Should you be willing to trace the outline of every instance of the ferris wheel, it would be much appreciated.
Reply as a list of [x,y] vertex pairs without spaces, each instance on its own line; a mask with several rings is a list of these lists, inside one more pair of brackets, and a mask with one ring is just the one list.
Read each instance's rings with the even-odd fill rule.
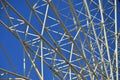
[[[119,33],[120,25],[119,21],[120,19],[120,3],[116,0],[19,0],[15,1],[9,0],[0,0],[0,26],[6,30],[14,37],[12,42],[9,42],[13,44],[15,40],[20,41],[15,44],[16,45],[12,53],[7,52],[6,48],[12,48],[12,45],[6,44],[9,46],[4,48],[4,43],[0,43],[1,50],[4,51],[0,54],[4,54],[7,60],[10,65],[11,71],[5,68],[10,66],[4,65],[7,67],[0,67],[0,79],[15,80],[119,80],[120,78],[120,31]],[[15,51],[17,52],[17,44],[21,44],[20,45],[23,51],[18,51],[18,55],[13,52]],[[14,55],[16,59],[20,60],[21,56],[21,64],[10,57]],[[1,38],[5,37],[3,32]],[[1,61],[2,62],[1,65],[5,62]],[[2,55],[0,57],[2,60]],[[18,68],[21,66],[23,68]],[[17,69],[18,71],[14,70]]]

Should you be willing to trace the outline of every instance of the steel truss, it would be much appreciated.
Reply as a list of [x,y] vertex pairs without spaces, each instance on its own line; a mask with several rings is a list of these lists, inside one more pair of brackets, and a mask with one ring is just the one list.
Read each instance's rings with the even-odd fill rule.
[[[118,24],[118,17],[120,17],[120,11],[117,7],[117,0],[78,0],[80,1],[72,0],[32,0],[34,1],[29,0],[25,0],[26,5],[28,5],[29,9],[30,10],[28,15],[25,15],[30,19],[27,19],[14,8],[7,0],[1,0],[0,3],[2,5],[1,9],[4,13],[4,15],[0,13],[0,24],[8,30],[19,40],[22,45],[24,49],[25,53],[22,53],[25,55],[23,59],[24,69],[24,75],[20,75],[0,68],[1,75],[4,74],[17,76],[15,77],[27,80],[25,79],[31,79],[31,77],[30,77],[32,69],[36,72],[37,76],[40,80],[44,80],[44,78],[46,74],[44,72],[45,68],[44,67],[45,65],[49,68],[51,73],[53,74],[51,78],[53,80],[109,80],[119,80],[120,74],[120,70],[119,72],[120,66],[120,44],[119,42],[120,38],[120,34],[118,30],[120,24]],[[27,67],[26,58],[29,58],[31,66],[29,70],[30,71],[26,71]],[[39,65],[40,63],[40,67],[38,67]]]

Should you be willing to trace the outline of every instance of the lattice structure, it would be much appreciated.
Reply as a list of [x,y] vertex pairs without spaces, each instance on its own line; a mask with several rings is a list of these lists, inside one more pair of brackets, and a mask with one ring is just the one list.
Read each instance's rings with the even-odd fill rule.
[[[52,80],[119,80],[120,74],[120,46],[120,34],[118,30],[120,26],[118,22],[120,15],[120,11],[116,5],[120,3],[115,0],[26,0],[22,0],[26,5],[29,9],[24,11],[26,13],[20,13],[13,4],[6,0],[1,0],[0,2],[1,6],[0,10],[3,12],[0,15],[0,23],[2,27],[4,27],[12,33],[20,42],[24,49],[24,53],[23,62],[23,68],[24,74],[19,75],[14,72],[10,72],[4,69],[0,68],[1,79],[5,77],[3,76],[11,75],[7,78],[13,78],[17,80],[25,79],[35,80],[31,78],[32,74],[40,80],[44,80],[46,76],[44,75],[50,75]],[[46,68],[50,68],[49,69],[46,74],[45,70]],[[32,73],[34,70],[35,74]]]

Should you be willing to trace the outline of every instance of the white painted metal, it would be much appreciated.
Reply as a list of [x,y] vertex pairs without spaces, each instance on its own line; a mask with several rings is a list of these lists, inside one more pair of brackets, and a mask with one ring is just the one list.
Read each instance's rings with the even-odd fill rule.
[[[119,70],[120,66],[119,57],[118,58],[119,53],[118,34],[118,23],[117,16],[118,18],[117,4],[117,0],[80,0],[76,2],[76,0],[36,0],[31,3],[31,0],[25,0],[26,5],[30,8],[30,13],[31,14],[27,15],[29,19],[28,20],[14,8],[14,5],[10,5],[10,3],[9,2],[5,0],[1,0],[2,8],[0,8],[4,11],[5,11],[7,18],[5,19],[9,19],[11,26],[5,22],[1,20],[0,19],[0,24],[1,24],[15,36],[21,43],[25,51],[23,59],[23,67],[24,75],[25,77],[20,76],[20,78],[24,78],[26,77],[31,78],[32,70],[33,67],[35,71],[35,72],[40,80],[45,80],[46,72],[45,68],[46,70],[45,64],[50,70],[49,72],[52,80],[108,80],[119,80]],[[15,14],[16,16],[9,14],[8,7],[11,11],[11,12]],[[30,63],[30,68],[28,69],[27,63]],[[27,57],[31,61],[27,62]],[[8,72],[4,70],[3,72]],[[3,74],[4,73],[0,74],[4,76]],[[16,21],[16,23],[13,22]],[[15,73],[14,76],[16,76]],[[25,26],[23,27],[20,26]],[[25,34],[23,35],[20,34]]]

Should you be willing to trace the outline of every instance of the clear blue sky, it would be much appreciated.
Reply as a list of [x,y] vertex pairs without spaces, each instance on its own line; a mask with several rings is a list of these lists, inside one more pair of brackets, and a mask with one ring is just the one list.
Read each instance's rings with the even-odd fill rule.
[[[2,26],[2,28],[0,23],[0,25],[0,45],[2,42],[2,47],[3,47],[7,54],[10,58],[10,60],[14,66],[17,73],[23,75],[23,55],[24,51],[22,46],[19,41],[20,40],[18,40],[7,30]],[[7,1],[13,6],[14,6],[15,9],[18,10],[19,14],[20,13],[27,21],[29,17],[28,15],[30,14],[30,8],[29,8],[27,4],[26,6],[25,0],[16,0],[18,1],[12,0]],[[10,64],[7,59],[1,47],[0,48],[0,68],[4,68],[5,69],[13,72],[13,70],[10,65]],[[46,67],[46,65],[44,65],[44,69],[45,75],[44,75],[45,80],[51,80],[51,77],[52,75],[49,68]],[[33,69],[32,72],[31,79],[34,80],[38,80],[38,77],[36,77],[37,73],[36,75]],[[36,19],[34,17],[36,16],[34,16],[32,22],[33,20],[32,25],[34,25],[35,27],[39,26],[39,25]],[[58,25],[58,27],[52,29],[58,29],[59,32],[63,32],[63,30],[61,30],[61,29]],[[56,38],[56,40],[59,40],[60,37],[55,34],[54,33],[54,38]],[[59,8],[62,8],[67,6],[64,4],[62,5],[60,5]],[[67,25],[72,24],[70,23],[74,23],[72,21],[70,22],[64,23]],[[61,18],[64,22],[66,19],[66,18],[61,16]],[[51,15],[54,17],[56,18],[57,17],[53,16],[53,14],[52,12],[49,12],[49,15]],[[49,22],[48,20],[49,25],[55,23],[53,20],[53,22]],[[63,48],[67,48],[68,50],[70,49],[69,46],[67,46]],[[27,67],[30,67],[30,61],[27,65]],[[43,10],[43,12],[45,12],[45,8],[42,8],[41,11]],[[4,13],[1,9],[0,14],[4,14]],[[67,16],[67,13],[68,12],[60,12],[66,14]],[[120,21],[120,17],[118,17],[118,21]],[[118,7],[120,7],[120,5],[118,2]],[[0,18],[1,20],[5,20],[2,18],[4,17]],[[70,34],[75,35],[74,31],[73,33]],[[70,56],[65,55],[66,57],[66,58]],[[41,19],[43,19],[42,15],[41,17],[40,15]],[[38,31],[42,29],[39,29],[37,28]],[[79,0],[76,0],[75,4],[77,1]],[[68,15],[72,15],[71,16],[73,15],[69,14]],[[39,62],[40,61],[36,62],[39,63]],[[43,3],[38,3],[41,4]],[[7,19],[6,22],[7,24]],[[120,25],[119,28],[120,30]],[[28,58],[27,60],[29,61]],[[1,3],[0,5],[1,7]],[[39,64],[38,66],[40,66]],[[84,22],[83,23],[84,25]]]

